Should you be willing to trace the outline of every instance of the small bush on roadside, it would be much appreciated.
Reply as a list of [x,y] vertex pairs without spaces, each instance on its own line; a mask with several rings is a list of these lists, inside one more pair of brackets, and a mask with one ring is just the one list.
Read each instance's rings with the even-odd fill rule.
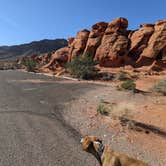
[[131,118],[134,110],[135,110],[135,105],[132,103],[127,102],[113,103],[105,102],[101,101],[98,106],[97,108],[97,112],[101,114],[102,115],[110,116],[111,118],[116,119],[127,118]]
[[134,92],[136,89],[136,85],[133,80],[126,80],[128,81],[124,81],[120,86],[120,88],[127,90],[130,90]]
[[125,81],[130,79],[129,76],[129,74],[128,73],[124,71],[120,71],[120,72],[116,74],[116,79],[121,81]]
[[25,67],[26,65],[26,70],[29,72],[35,72],[36,68],[36,62],[32,59],[26,59],[24,62]]
[[164,79],[158,82],[159,83],[155,85],[151,90],[155,92],[157,92],[165,96],[166,96],[166,78],[164,78]]
[[102,115],[107,115],[105,116],[109,115],[109,111],[105,105],[101,103],[100,103],[97,108],[97,112],[101,114]]
[[115,77],[114,74],[109,73],[105,72],[102,72],[98,74],[98,78],[101,80],[105,81],[109,81],[114,80]]
[[73,60],[65,65],[67,68],[67,72],[69,72],[73,77],[83,79],[93,79],[97,77],[98,75],[99,70],[94,66],[97,65],[97,62],[93,60],[94,59],[90,56],[86,55],[81,55],[76,57]]

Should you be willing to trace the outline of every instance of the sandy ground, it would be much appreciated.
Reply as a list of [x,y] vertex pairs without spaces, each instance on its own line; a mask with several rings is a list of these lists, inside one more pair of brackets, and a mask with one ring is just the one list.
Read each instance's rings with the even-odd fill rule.
[[[80,98],[75,99],[71,102],[65,105],[66,109],[69,109],[68,114],[64,114],[65,120],[73,126],[83,135],[94,135],[99,137],[103,139],[105,143],[110,145],[116,150],[122,153],[125,153],[139,159],[143,160],[148,163],[152,166],[165,166],[166,158],[166,97],[156,94],[149,93],[145,94],[140,93],[134,94],[130,92],[122,91],[117,90],[116,86],[120,83],[118,82],[111,81],[109,82],[93,82],[96,84],[100,84],[101,86],[91,91],[87,92]],[[115,119],[110,116],[106,116],[98,114],[96,110],[98,105],[102,101],[119,105],[132,105],[132,119],[138,122],[141,122],[148,125],[152,125],[156,128],[161,132],[157,133],[149,131],[147,134],[145,131],[140,132],[121,126],[119,120]],[[160,80],[166,76],[164,73],[157,75],[148,75],[144,73],[139,73],[139,79],[136,80],[137,88],[147,92],[154,85]],[[60,82],[64,84],[74,82],[69,80],[69,81]],[[87,81],[79,81],[80,85],[89,82]]]

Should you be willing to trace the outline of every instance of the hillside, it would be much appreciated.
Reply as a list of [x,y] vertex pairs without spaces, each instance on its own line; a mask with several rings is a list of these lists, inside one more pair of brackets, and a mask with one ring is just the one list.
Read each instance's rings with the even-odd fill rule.
[[68,45],[67,40],[63,39],[59,39],[51,40],[46,39],[39,41],[35,41],[30,43],[18,45],[8,46],[0,46],[0,59],[11,59],[34,54],[38,54],[51,52],[63,47],[67,46]]

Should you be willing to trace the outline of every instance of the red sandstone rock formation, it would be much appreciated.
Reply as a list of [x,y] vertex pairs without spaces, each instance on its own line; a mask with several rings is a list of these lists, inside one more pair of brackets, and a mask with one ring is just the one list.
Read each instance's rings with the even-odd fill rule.
[[156,22],[155,26],[154,27],[154,31],[152,35],[147,43],[147,47],[145,48],[140,56],[140,57],[137,62],[137,64],[140,64],[140,66],[145,64],[149,65],[149,63],[145,62],[145,59],[149,59],[153,62],[155,60],[159,60],[159,61],[164,59],[166,55],[166,20],[162,20],[164,21],[160,21]]
[[118,18],[109,23],[104,35],[102,41],[101,45],[98,48],[95,57],[95,59],[99,61],[102,66],[108,66],[110,67],[119,66],[123,65],[125,57],[128,55],[129,49],[128,50],[129,46],[128,31],[125,29],[128,27],[128,23],[127,19],[123,18]]
[[51,55],[50,62],[44,66],[42,67],[45,68],[49,68],[50,66],[54,66],[55,69],[55,66],[59,65],[60,67],[62,63],[66,63],[68,60],[69,48],[67,47],[63,47],[65,48],[62,48],[58,50],[54,53]]
[[140,27],[140,29],[133,32],[132,33],[129,37],[131,41],[131,47],[130,45],[129,55],[133,60],[137,60],[138,59],[140,55],[147,46],[148,44],[148,42],[150,38],[154,31],[154,24],[142,24]]
[[166,20],[156,22],[155,24],[142,24],[138,30],[133,31],[127,30],[128,24],[128,20],[124,18],[118,18],[109,23],[99,22],[92,26],[91,31],[85,29],[78,32],[75,38],[68,38],[68,47],[63,48],[57,51],[52,55],[49,63],[44,67],[50,67],[56,62],[64,62],[71,61],[74,57],[79,55],[84,54],[90,55],[94,57],[94,60],[98,60],[101,66],[110,67],[114,67],[127,65],[131,65],[137,67],[148,65],[150,65],[154,68],[156,68],[152,66],[166,67]]
[[87,30],[85,29],[77,33],[76,37],[71,43],[69,51],[69,61],[72,61],[70,60],[76,56],[80,56],[78,55],[83,54],[84,50],[86,46],[86,45],[89,35],[90,32]]
[[95,56],[97,48],[98,48],[101,43],[102,38],[107,27],[108,23],[102,22],[100,22],[92,26],[92,28],[90,32],[89,37],[87,42],[86,47],[84,51],[84,54],[88,54],[92,56],[93,57]]

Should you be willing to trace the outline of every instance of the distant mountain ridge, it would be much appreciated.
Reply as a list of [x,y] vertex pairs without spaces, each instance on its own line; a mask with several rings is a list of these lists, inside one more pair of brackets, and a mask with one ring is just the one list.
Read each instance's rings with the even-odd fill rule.
[[47,53],[54,51],[55,51],[60,48],[67,46],[68,44],[67,40],[63,39],[57,39],[53,40],[43,39],[45,40],[36,41],[32,41],[34,42],[19,45],[7,46],[0,46],[0,60],[5,59],[14,59],[19,57],[26,56],[34,54],[38,54]]

